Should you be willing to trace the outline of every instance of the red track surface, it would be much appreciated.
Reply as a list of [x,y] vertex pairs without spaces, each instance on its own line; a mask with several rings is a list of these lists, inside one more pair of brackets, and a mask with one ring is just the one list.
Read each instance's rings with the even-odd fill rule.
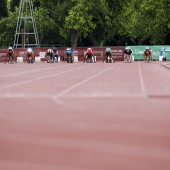
[[165,67],[159,62],[145,63],[137,61],[131,64],[119,62],[107,64],[105,63],[96,63],[92,64],[78,63],[69,64],[65,63],[51,64],[43,63],[27,64],[23,63],[13,64],[0,64],[0,160],[0,170],[170,170],[170,69]]

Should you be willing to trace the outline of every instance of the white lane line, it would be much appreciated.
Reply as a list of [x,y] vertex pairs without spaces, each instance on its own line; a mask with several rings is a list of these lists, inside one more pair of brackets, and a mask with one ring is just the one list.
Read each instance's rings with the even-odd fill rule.
[[114,67],[112,66],[108,68],[90,77],[76,84],[75,84],[72,86],[68,88],[53,96],[52,99],[55,103],[61,105],[65,105],[65,102],[61,101],[60,98],[65,95],[65,94],[78,87],[84,84],[94,78],[98,76],[111,69],[112,68]]
[[24,81],[20,82],[7,85],[3,86],[0,87],[0,90],[6,89],[20,85],[21,85],[29,83],[33,83],[31,82],[36,81],[48,78],[53,77],[66,73],[76,70],[82,69],[85,68],[92,66],[90,64],[89,66],[81,67],[73,69],[68,69],[70,70],[64,71],[59,73],[46,76],[43,76],[29,80]]
[[22,72],[11,74],[4,75],[0,76],[1,78],[6,77],[19,75],[29,73],[40,71],[48,70],[60,68],[69,66],[70,65],[66,65],[64,66],[59,66],[55,67],[45,68],[41,69],[33,70]]
[[23,144],[37,145],[42,146],[42,150],[45,147],[50,147],[70,149],[82,151],[90,151],[105,154],[114,154],[112,155],[119,154],[129,156],[134,156],[147,158],[156,159],[160,159],[170,161],[170,149],[166,148],[159,146],[161,147],[143,146],[136,143],[136,145],[132,144],[128,144],[125,142],[119,143],[111,142],[96,140],[87,139],[71,138],[67,137],[63,138],[58,136],[56,138],[55,136],[47,137],[40,135],[24,134],[16,133],[12,133],[2,132],[0,136],[0,140],[6,141],[6,145],[8,141],[12,142],[25,143]]
[[[62,98],[143,98],[143,95],[139,94],[121,94],[117,93],[119,94],[111,93],[91,93],[87,94],[87,93],[85,94],[63,94],[63,95],[59,97]],[[0,94],[0,98],[22,98],[26,99],[33,98],[41,98],[39,99],[48,98],[52,98],[57,96],[53,94],[41,94],[43,93],[39,94],[35,94],[34,92],[34,94],[18,93],[6,93],[4,94]]]
[[111,69],[112,68],[113,68],[113,66],[108,68],[90,77],[89,77],[86,79],[76,84],[75,84],[72,86],[66,89],[55,95],[57,98],[62,96],[72,90],[84,84],[94,78],[98,76]]
[[170,64],[165,63],[167,64],[162,63],[162,65],[168,68],[170,68]]
[[141,90],[143,95],[146,96],[146,90],[143,78],[140,65],[138,61],[138,66],[139,74],[140,82]]

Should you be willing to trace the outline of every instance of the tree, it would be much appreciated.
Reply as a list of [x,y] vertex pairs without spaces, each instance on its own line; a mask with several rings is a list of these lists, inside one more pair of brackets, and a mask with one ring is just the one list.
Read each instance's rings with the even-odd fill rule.
[[[169,0],[114,0],[54,0],[33,0],[34,6],[34,11],[37,28],[41,44],[61,44],[74,47],[82,45],[90,46],[102,46],[106,44],[113,45],[125,45],[127,40],[131,45],[136,44],[143,44],[147,42],[149,44],[164,44],[170,41],[168,37],[170,36],[170,16],[169,14],[170,4]],[[5,9],[7,0],[1,0],[0,11],[0,17],[2,18],[0,21],[0,46],[8,46],[14,38],[19,9],[18,8],[19,2],[18,0],[12,0],[11,4],[15,2],[18,3],[18,5],[13,5],[13,10],[15,6],[16,11],[12,12],[9,12],[9,17]]]
[[[126,19],[122,22],[122,27],[124,28],[125,32],[128,36],[133,41],[137,40],[137,44],[143,44],[146,40],[150,40],[150,44],[161,44],[165,43],[166,36],[168,35],[168,29],[169,31],[168,24],[169,23],[168,14],[169,12],[167,7],[168,5],[168,0],[161,0],[157,1],[151,0],[132,0],[132,2],[127,4],[129,6],[124,6],[126,13],[124,13],[124,18]],[[123,31],[122,33],[119,32],[120,35],[123,35]]]
[[4,47],[13,46],[14,37],[15,33],[16,26],[18,14],[18,9],[17,12],[9,12],[9,17],[2,18],[0,21],[0,46],[6,48]]
[[8,15],[7,2],[7,0],[1,0],[0,5],[0,18],[5,17],[9,16]]
[[86,5],[87,1],[85,0],[78,0],[74,5],[69,11],[68,16],[66,16],[65,21],[64,29],[62,31],[63,35],[68,33],[71,34],[71,43],[72,47],[76,47],[77,45],[77,41],[80,36],[87,36],[88,33],[93,31],[96,25],[93,20],[92,9],[93,11],[93,6],[94,6],[93,2],[88,1],[88,6]]
[[13,13],[14,12],[16,7],[19,7],[20,1],[21,0],[11,0],[10,3],[10,9]]

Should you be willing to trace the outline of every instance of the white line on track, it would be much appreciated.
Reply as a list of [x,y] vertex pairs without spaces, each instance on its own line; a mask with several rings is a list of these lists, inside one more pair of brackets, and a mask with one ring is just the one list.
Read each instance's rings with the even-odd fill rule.
[[76,84],[75,84],[72,86],[62,91],[55,96],[58,97],[59,97],[63,95],[76,88],[84,84],[94,78],[98,76],[111,69],[112,68],[113,68],[113,66],[108,68],[90,77],[89,77],[86,79]]
[[94,78],[96,78],[98,76],[111,69],[115,66],[117,65],[115,65],[110,67],[106,69],[105,69],[102,71],[84,80],[79,82],[80,83],[75,84],[72,86],[64,90],[52,97],[52,100],[56,103],[61,105],[65,105],[63,104],[65,103],[58,99],[61,97],[72,90],[80,86],[93,79]]
[[[139,94],[124,94],[102,93],[91,93],[87,94],[87,93],[85,94],[64,94],[61,96],[58,97],[63,98],[127,98],[125,97],[130,98],[143,98],[143,95]],[[18,93],[7,93],[5,94],[0,94],[0,98],[23,98],[27,99],[32,98],[41,98],[39,99],[48,98],[54,98],[57,96],[53,94],[34,94]]]
[[60,68],[70,66],[68,65],[64,65],[66,66],[61,66],[46,68],[40,69],[28,71],[22,72],[11,74],[4,75],[0,76],[1,77],[6,77],[19,75],[29,73],[40,71],[48,70]]
[[170,68],[170,64],[165,63],[167,64],[162,63],[162,65],[168,68]]
[[138,63],[138,67],[140,80],[141,90],[143,95],[146,96],[146,90],[143,78],[140,66],[139,61]]
[[0,90],[6,89],[20,85],[24,84],[31,83],[34,81],[36,81],[48,78],[53,77],[66,73],[76,70],[82,69],[85,68],[92,66],[90,64],[89,66],[81,67],[74,69],[70,69],[66,71],[61,72],[56,74],[52,74],[47,76],[43,76],[29,80],[24,81],[20,82],[7,85],[3,86],[0,87]]

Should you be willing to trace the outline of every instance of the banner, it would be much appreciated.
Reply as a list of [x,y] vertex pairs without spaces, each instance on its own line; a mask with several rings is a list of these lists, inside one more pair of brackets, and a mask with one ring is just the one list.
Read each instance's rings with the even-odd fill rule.
[[147,47],[149,47],[150,48],[152,52],[152,56],[153,60],[159,60],[159,56],[163,55],[166,56],[167,60],[170,60],[170,46],[166,45],[168,46],[164,45],[166,46],[161,45],[163,46],[127,46],[128,47],[132,50],[134,58],[134,60],[143,60],[143,53],[146,48]]
[[[115,60],[116,61],[123,61],[124,46],[113,46],[115,47],[110,47],[113,55],[113,57]],[[76,48],[72,48],[74,57],[75,56],[77,56],[79,62],[84,60],[84,53],[87,49],[87,47],[78,47]],[[106,47],[91,47],[95,56],[96,56],[97,61],[101,61],[103,58],[103,57]],[[50,48],[33,48],[34,53],[35,57],[39,57],[43,60],[44,56],[45,58],[45,52]],[[25,58],[26,54],[26,48],[15,48],[14,51],[16,56],[21,58],[21,57]],[[0,49],[0,62],[3,62],[7,54],[7,49]],[[61,47],[57,48],[61,61],[62,61],[64,56],[64,52],[66,49],[66,47]]]

